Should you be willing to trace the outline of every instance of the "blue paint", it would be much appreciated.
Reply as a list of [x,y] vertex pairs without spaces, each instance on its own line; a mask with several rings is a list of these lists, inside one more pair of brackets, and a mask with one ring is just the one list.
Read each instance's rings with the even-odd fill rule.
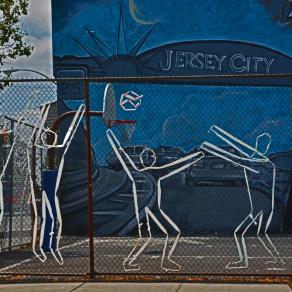
[[[51,218],[47,206],[46,209],[46,217],[45,226],[44,239],[43,243],[42,248],[45,252],[50,252],[50,241],[52,236],[52,249],[55,250],[56,248],[56,240],[57,230],[56,225],[57,219],[57,215],[55,203],[55,191],[57,176],[58,173],[57,170],[46,170],[42,172],[42,190],[46,192],[47,197],[51,205],[52,209],[53,216],[55,224],[53,230],[53,234],[51,234],[52,219]],[[45,220],[42,216],[41,221]]]
[[[157,27],[153,32],[149,40],[142,49],[145,50],[173,42],[193,40],[239,40],[263,45],[290,55],[292,54],[291,39],[291,27],[280,25],[274,21],[268,10],[259,0],[213,0],[195,1],[191,0],[177,1],[150,0],[146,1],[136,1],[147,20],[155,19],[159,20]],[[119,0],[102,1],[76,0],[66,4],[53,0],[53,40],[54,56],[68,55],[85,56],[86,54],[79,49],[69,35],[73,35],[81,41],[87,43],[88,37],[84,30],[85,26],[93,30],[114,52],[116,47],[117,30],[119,15]],[[128,1],[122,1],[124,9],[127,40],[127,45],[130,49],[149,27],[149,26],[136,23],[131,16],[128,7]],[[271,9],[273,11],[272,15],[281,8],[281,1],[276,2]]]
[[[266,73],[291,73],[292,63],[291,29],[289,15],[289,3],[285,0],[262,1],[258,0],[207,0],[201,1],[187,0],[181,1],[171,0],[167,1],[159,0],[135,1],[142,13],[144,21],[159,20],[155,27],[138,23],[133,19],[129,10],[128,0],[121,0],[123,8],[125,37],[122,30],[118,33],[120,0],[88,0],[62,1],[52,0],[53,10],[53,26],[54,72],[56,77],[75,77],[79,73],[90,77],[107,76],[137,76]],[[247,87],[247,80],[237,80],[222,87],[222,82],[208,80],[209,84],[171,85],[114,84],[117,100],[117,119],[134,119],[138,122],[131,143],[136,145],[180,147],[186,152],[197,147],[206,140],[216,144],[220,143],[208,133],[210,126],[216,124],[251,145],[255,145],[257,135],[267,132],[271,134],[273,139],[270,151],[278,154],[291,149],[292,141],[292,124],[289,80],[257,79],[249,82]],[[177,224],[190,231],[223,230],[235,230],[222,217],[210,216],[209,226],[204,217],[191,213],[196,200],[186,206],[180,205],[180,212],[173,207],[178,205],[176,195],[172,195],[173,202],[167,205],[172,215],[183,214],[194,218],[190,220],[179,218]],[[98,166],[107,166],[106,158],[111,149],[105,134],[107,127],[95,117],[92,121],[92,144],[96,161]],[[75,108],[81,103],[81,86],[58,87],[59,113]],[[80,154],[86,148],[76,142],[68,156],[69,162],[64,170],[64,176],[72,177],[72,170],[82,172],[85,168],[85,157],[80,158]],[[122,110],[119,105],[120,95],[131,90],[144,95],[141,107],[137,111],[129,113]],[[104,84],[90,83],[91,110],[102,110]],[[210,189],[199,202],[206,207],[213,197]],[[279,191],[279,199],[286,207],[289,189]],[[241,197],[239,206],[231,202],[225,205],[232,210],[238,208],[242,211],[245,200]],[[275,216],[275,225],[280,230],[283,215],[281,207],[279,213],[280,217]],[[67,197],[78,194],[67,183]],[[260,193],[266,193],[261,182],[254,182]],[[227,221],[234,223],[239,212],[234,212]],[[114,129],[121,141],[124,133],[118,129]],[[80,142],[84,140],[84,132],[79,131]],[[225,185],[217,190],[225,194]],[[87,186],[80,184],[80,193]],[[266,201],[259,196],[258,203]],[[217,206],[223,201],[221,194]],[[240,187],[243,194],[247,191]],[[174,193],[179,191],[173,188]]]

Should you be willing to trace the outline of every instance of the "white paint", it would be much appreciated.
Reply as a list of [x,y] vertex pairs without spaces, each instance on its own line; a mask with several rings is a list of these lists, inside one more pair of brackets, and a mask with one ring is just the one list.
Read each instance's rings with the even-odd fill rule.
[[135,111],[141,106],[143,95],[140,95],[133,91],[129,91],[121,95],[120,101],[120,105],[123,110],[126,111]]
[[[180,271],[181,266],[171,259],[173,253],[180,237],[180,229],[162,209],[161,206],[161,182],[165,179],[174,175],[188,168],[204,157],[203,152],[196,152],[172,162],[158,167],[153,166],[156,160],[155,153],[151,150],[154,156],[154,158],[151,166],[147,167],[146,168],[142,162],[143,167],[139,169],[134,163],[130,157],[122,147],[113,132],[109,129],[107,132],[107,137],[116,155],[132,183],[135,212],[138,229],[139,239],[122,264],[125,271],[136,271],[140,270],[140,267],[134,263],[139,255],[140,255],[150,242],[152,238],[149,218],[151,218],[165,235],[165,240],[161,262],[161,268],[167,272],[172,271]],[[150,170],[155,170],[166,169],[183,163],[187,163],[171,171],[158,179],[157,184],[158,208],[160,213],[169,224],[177,231],[177,235],[167,255],[166,254],[167,247],[169,243],[169,235],[166,229],[156,217],[152,211],[146,206],[144,210],[146,214],[147,224],[149,236],[146,242],[138,249],[140,243],[142,242],[141,225],[139,217],[139,211],[137,194],[136,183],[134,178],[125,161],[126,160],[128,161],[135,171],[142,172]],[[175,268],[165,268],[165,256],[167,260],[175,266]],[[142,157],[145,150],[140,154],[140,159],[143,163],[143,157]],[[195,159],[194,160],[190,162],[191,159]],[[147,148],[148,152],[149,148]]]
[[4,207],[3,186],[3,180],[6,170],[8,166],[13,153],[16,142],[20,137],[22,131],[21,131],[23,127],[23,121],[24,121],[32,106],[32,105],[36,98],[36,94],[35,96],[34,94],[25,107],[24,113],[18,120],[14,128],[8,131],[0,132],[0,135],[8,134],[8,135],[14,132],[14,136],[13,139],[12,144],[9,151],[1,173],[0,176],[0,226],[1,226],[3,219],[5,205]]
[[[234,236],[239,255],[239,260],[228,264],[225,268],[232,269],[237,269],[248,268],[248,262],[247,247],[245,241],[245,234],[253,224],[257,225],[257,237],[264,247],[272,257],[275,263],[279,260],[283,265],[284,262],[275,246],[269,237],[267,232],[271,222],[274,210],[275,184],[276,174],[276,170],[275,166],[266,155],[269,149],[271,142],[271,137],[269,134],[265,133],[257,137],[255,147],[249,145],[217,126],[213,125],[210,130],[212,132],[218,137],[239,152],[240,155],[233,154],[205,141],[201,146],[202,149],[211,154],[233,163],[243,168],[245,177],[250,206],[250,212],[234,231]],[[257,162],[263,163],[272,169],[271,204],[271,210],[263,231],[266,240],[266,244],[260,236],[264,210],[255,213],[253,207],[253,202],[252,193],[249,184],[249,179],[248,174],[251,172],[261,175],[261,168],[257,166]],[[259,140],[263,137],[268,137],[269,141],[264,152],[261,152],[258,148]],[[238,238],[238,233],[240,233],[241,239]],[[249,150],[253,154],[247,154]]]
[[[62,143],[57,145],[58,138],[58,134],[47,128],[43,128],[48,115],[49,110],[49,106],[44,105],[41,111],[39,125],[36,125],[31,136],[31,142],[38,127],[38,129],[34,143],[34,146],[47,150],[51,148],[64,148],[58,169],[54,197],[54,203],[57,215],[57,223],[54,218],[51,204],[48,199],[47,195],[45,191],[42,192],[42,218],[43,218],[40,231],[40,237],[39,248],[42,255],[41,257],[36,251],[36,244],[38,220],[38,215],[31,173],[31,167],[29,162],[30,183],[31,187],[32,201],[35,217],[33,231],[33,246],[32,244],[33,251],[37,258],[43,262],[47,261],[47,257],[42,248],[44,237],[46,218],[46,209],[48,210],[51,220],[52,220],[50,236],[50,243],[49,245],[51,253],[57,262],[62,266],[64,262],[59,248],[62,232],[62,224],[63,224],[59,200],[57,194],[63,170],[65,160],[65,156],[69,148],[75,134],[81,122],[85,112],[85,106],[81,104],[75,114],[69,127]],[[55,225],[58,225],[58,230],[56,246],[56,250],[54,250],[52,246],[53,242],[53,237]],[[48,144],[45,140],[45,135],[43,135],[49,133],[54,135],[54,140],[52,144]],[[29,160],[29,153],[28,158]]]

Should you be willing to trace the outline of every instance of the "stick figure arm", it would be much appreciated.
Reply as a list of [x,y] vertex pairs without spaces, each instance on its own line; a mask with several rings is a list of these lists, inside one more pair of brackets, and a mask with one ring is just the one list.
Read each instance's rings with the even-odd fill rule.
[[[138,168],[135,164],[130,157],[122,147],[120,144],[120,143],[117,138],[111,130],[110,129],[106,131],[107,137],[116,155],[120,161],[123,167],[129,175],[129,170],[127,166],[126,165],[124,157],[126,159],[136,171],[141,171],[141,169],[138,169]],[[122,156],[123,153],[123,158]]]
[[[248,158],[251,158],[252,154],[248,154],[245,150],[249,150],[258,154],[260,154],[257,149],[247,144],[241,140],[232,135],[216,125],[213,125],[210,129],[211,133],[212,132],[223,141],[227,143],[227,144],[231,146],[238,151],[243,155]],[[243,150],[242,151],[242,146],[245,149]]]
[[49,108],[45,111],[42,117],[39,129],[34,143],[36,147],[44,149],[57,148],[62,148],[66,146],[65,152],[66,152],[77,129],[84,115],[85,111],[85,105],[81,104],[76,112],[66,133],[63,142],[60,144],[52,144],[54,145],[47,144],[43,141],[42,141],[42,145],[37,142],[41,139],[42,140],[42,136],[45,132],[49,133],[53,133],[56,137],[56,142],[58,139],[58,135],[54,132],[49,129],[44,129],[44,125],[47,118]]
[[195,159],[192,161],[172,171],[168,173],[164,176],[159,179],[162,180],[178,173],[183,171],[196,163],[200,160],[205,156],[203,152],[199,152],[200,154],[201,155],[197,155]]
[[65,147],[65,149],[63,153],[63,157],[64,157],[69,147],[78,128],[80,124],[85,113],[85,105],[83,104],[82,103],[76,112],[72,121],[69,127],[62,144],[52,146],[55,148],[61,148]]
[[204,157],[204,153],[202,151],[198,151],[198,152],[193,153],[184,157],[169,163],[158,167],[150,167],[147,169],[163,169],[177,165],[182,163],[187,162],[187,165],[189,165],[191,159],[195,159],[195,162]]
[[255,173],[259,173],[259,172],[252,168],[248,166],[248,165],[254,160],[243,157],[238,156],[234,154],[224,150],[208,142],[204,142],[201,146],[201,150],[202,149],[211,154],[221,158],[224,160],[225,160],[242,167],[243,168]]
[[[45,123],[48,116],[48,113],[50,108],[50,104],[46,105],[44,105],[41,109],[40,115],[40,119],[38,123],[36,123],[29,141],[33,141],[34,139],[33,145],[34,143],[34,146],[42,148],[42,146],[38,144],[38,142],[42,133],[43,132]],[[36,134],[35,140],[34,138],[35,132]]]

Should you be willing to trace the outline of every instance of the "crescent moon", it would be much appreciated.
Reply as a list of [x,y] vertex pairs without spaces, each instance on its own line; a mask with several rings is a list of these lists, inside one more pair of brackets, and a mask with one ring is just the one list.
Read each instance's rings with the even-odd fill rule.
[[142,18],[143,15],[140,10],[138,6],[135,4],[134,0],[129,0],[129,7],[130,13],[133,19],[138,23],[145,25],[149,25],[154,24],[158,22],[158,20],[150,21],[144,20],[138,17],[139,14]]

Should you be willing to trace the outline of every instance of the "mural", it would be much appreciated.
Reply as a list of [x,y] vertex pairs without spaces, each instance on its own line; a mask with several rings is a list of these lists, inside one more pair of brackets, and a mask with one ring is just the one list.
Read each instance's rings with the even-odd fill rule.
[[276,1],[278,0],[273,0],[271,1],[263,1],[263,3],[267,8],[273,19],[281,25],[287,25],[285,26],[291,27],[292,21],[292,1],[290,0],[284,0]]
[[[161,209],[174,224],[165,234],[224,233],[245,233],[248,229],[240,229],[246,215],[252,221],[260,220],[268,240],[267,230],[272,233],[289,232],[290,218],[288,211],[290,203],[292,158],[291,146],[292,136],[291,120],[290,80],[267,78],[248,79],[242,78],[227,84],[222,80],[206,80],[198,86],[174,85],[112,84],[111,103],[105,103],[108,93],[106,84],[90,84],[91,108],[95,110],[103,110],[106,118],[92,120],[92,144],[94,156],[94,222],[96,235],[124,235],[139,230],[141,222],[146,227],[150,214],[157,218],[160,208],[154,208],[158,197],[157,182],[162,177],[167,177],[162,186],[162,193],[168,194],[161,204]],[[184,76],[222,74],[291,73],[292,63],[292,49],[289,40],[291,36],[291,1],[229,0],[182,1],[142,0],[111,0],[61,1],[53,0],[53,48],[55,77],[142,76]],[[66,228],[66,220],[83,230],[86,225],[85,148],[83,142],[84,132],[79,128],[80,143],[72,141],[60,186],[61,195],[60,200],[64,223],[64,232],[69,235],[77,231]],[[261,166],[261,177],[253,176],[248,182],[246,169],[253,169],[254,156],[249,156],[248,166],[236,167],[233,162],[225,159],[230,153],[237,154],[230,139],[236,139],[255,150],[263,132],[267,132],[273,139],[265,159],[275,166],[276,178],[270,176],[270,167]],[[78,108],[83,98],[83,88],[81,82],[64,82],[58,85],[58,99],[59,113]],[[160,169],[161,174],[151,169],[151,162],[155,153],[156,161],[154,167],[161,167],[201,151],[200,145],[207,145],[223,152],[219,155],[205,149],[204,158],[171,176],[174,170]],[[220,141],[208,136],[209,129],[214,124],[228,133],[236,133],[237,138],[228,136]],[[134,248],[123,264],[125,269],[139,269],[135,261],[141,251]],[[150,165],[146,166],[150,173],[138,172],[130,176],[127,170],[132,160],[139,170],[143,165],[140,160],[141,155]],[[124,124],[115,125],[110,131],[107,120],[135,121],[135,127]],[[113,146],[113,137],[117,137],[128,163],[123,160]],[[244,252],[245,247],[238,247],[240,262],[237,266],[247,266],[247,256]],[[230,211],[223,217],[218,207],[226,202]],[[278,259],[277,250],[272,243],[266,248]],[[253,214],[250,210],[250,200],[259,212]],[[135,189],[139,198],[139,207],[135,205]],[[255,224],[251,224],[250,231],[258,232]],[[274,203],[271,220],[271,199]],[[203,207],[195,209],[198,201]],[[63,136],[68,126],[65,122]],[[161,267],[166,253],[164,249]],[[249,200],[246,195],[253,193]],[[139,184],[132,186],[137,179]]]
[[[161,262],[161,268],[167,272],[170,271],[178,271],[182,268],[175,261],[170,259],[174,251],[180,236],[180,229],[161,208],[161,200],[162,194],[161,185],[164,179],[171,177],[185,170],[197,162],[204,157],[204,152],[196,152],[167,164],[160,166],[154,166],[156,162],[156,153],[151,149],[146,147],[140,154],[140,161],[142,165],[142,169],[137,167],[131,158],[123,148],[117,138],[111,130],[107,130],[107,136],[110,143],[113,148],[115,153],[119,160],[132,183],[133,195],[135,210],[135,215],[137,219],[138,232],[140,239],[131,251],[123,263],[125,271],[133,270],[138,270],[140,269],[135,262],[138,256],[147,246],[152,238],[149,217],[154,221],[166,237]],[[155,190],[157,194],[157,204],[154,208],[156,211],[156,216],[148,206],[145,206],[145,216],[146,214],[149,237],[145,244],[143,244],[141,248],[137,250],[139,243],[142,239],[141,226],[139,212],[137,190],[137,182],[133,175],[133,171],[136,172],[146,173],[149,171],[157,171],[165,169],[173,168],[175,165],[175,169],[168,171],[166,175],[158,176],[157,180],[155,183]],[[176,238],[169,249],[169,228],[174,230],[176,234]],[[169,250],[167,256],[168,265],[171,264],[171,268],[165,266],[165,257],[168,249]],[[148,159],[150,155],[153,158],[149,165]],[[144,161],[145,157],[148,163]],[[164,224],[160,223],[164,221],[166,222]],[[188,162],[193,159],[195,159],[191,162]]]
[[[58,195],[58,192],[65,161],[65,156],[85,112],[85,105],[80,105],[73,118],[62,143],[58,145],[58,134],[47,128],[44,127],[49,111],[50,105],[44,105],[41,109],[40,116],[34,127],[29,143],[33,143],[38,148],[46,150],[54,148],[64,149],[60,160],[59,165],[57,170],[42,170],[42,184],[41,207],[41,221],[39,245],[41,255],[38,254],[36,250],[36,246],[38,226],[38,217],[37,202],[34,187],[31,168],[31,163],[28,163],[28,170],[30,182],[31,198],[34,214],[34,219],[32,247],[33,252],[41,262],[45,262],[47,259],[45,252],[51,252],[51,253],[58,264],[63,265],[64,261],[59,248],[62,232],[62,217]],[[47,143],[48,134],[53,135],[52,143]],[[29,160],[29,151],[27,154]]]
[[[204,142],[201,147],[205,151],[232,163],[244,169],[244,174],[246,182],[247,192],[250,203],[250,212],[237,227],[234,232],[234,235],[239,255],[239,261],[232,262],[227,265],[227,268],[231,269],[238,268],[248,268],[248,258],[245,240],[245,234],[250,228],[252,224],[257,223],[257,235],[264,248],[266,249],[276,263],[279,257],[279,253],[269,236],[267,232],[273,218],[274,209],[276,174],[276,168],[272,161],[266,156],[273,138],[268,133],[264,133],[258,136],[256,140],[255,147],[248,145],[242,141],[215,125],[209,129],[218,137],[229,145],[239,153],[234,154],[222,149],[208,142]],[[258,210],[254,210],[253,201],[254,201],[253,192],[250,187],[252,178],[259,176],[261,180],[263,176],[263,171],[269,175],[272,182],[270,190],[270,209],[268,214],[264,214],[267,210],[260,208]],[[259,236],[263,231],[266,242]],[[247,151],[254,151],[249,155]],[[239,239],[239,234],[241,237],[241,242]],[[261,148],[265,145],[262,151]]]

